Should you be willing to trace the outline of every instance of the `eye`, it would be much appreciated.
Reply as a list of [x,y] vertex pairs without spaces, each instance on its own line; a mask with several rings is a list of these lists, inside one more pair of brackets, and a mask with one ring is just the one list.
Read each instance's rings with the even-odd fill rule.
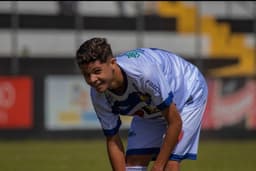
[[102,72],[100,71],[102,70],[98,69],[94,71],[94,74],[100,74]]

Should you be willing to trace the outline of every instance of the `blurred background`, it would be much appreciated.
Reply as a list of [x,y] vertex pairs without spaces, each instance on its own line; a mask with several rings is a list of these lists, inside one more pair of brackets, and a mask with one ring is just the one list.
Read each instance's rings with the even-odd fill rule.
[[[256,38],[256,4],[251,1],[236,2],[223,1],[219,2],[201,1],[105,1],[0,1],[0,127],[1,138],[20,137],[82,137],[102,135],[89,132],[99,131],[100,127],[91,104],[89,95],[89,88],[84,82],[74,61],[76,50],[82,42],[93,37],[106,37],[111,44],[115,55],[124,51],[140,47],[156,47],[175,52],[198,66],[207,78],[209,89],[209,98],[203,125],[203,137],[250,137],[255,136],[256,122],[256,86],[255,82],[256,58],[255,44]],[[122,117],[124,129],[129,126],[130,119]]]
[[[101,129],[90,101],[89,88],[83,80],[74,59],[76,50],[82,42],[93,37],[105,37],[111,45],[115,55],[139,47],[155,47],[165,49],[178,54],[198,66],[207,79],[209,90],[208,103],[204,117],[201,135],[202,139],[237,139],[242,140],[256,138],[256,43],[256,3],[251,1],[118,1],[0,1],[0,139],[5,140],[13,139],[18,140],[31,139],[75,139],[102,138]],[[125,135],[130,122],[130,118],[122,117],[123,124],[121,129]]]
[[[256,33],[256,4],[251,1],[217,1],[213,2],[205,1],[143,1],[139,2],[129,1],[0,1],[0,8],[0,129],[0,133],[4,136],[16,136],[16,131],[20,137],[27,136],[34,136],[43,137],[54,132],[72,131],[73,136],[81,131],[85,137],[84,130],[99,130],[99,125],[90,102],[88,87],[83,81],[74,60],[76,50],[82,42],[93,37],[103,37],[107,38],[113,49],[115,55],[124,51],[140,47],[158,47],[179,54],[199,67],[207,78],[209,89],[208,105],[204,119],[203,128],[209,135],[217,131],[218,137],[220,130],[230,130],[225,137],[245,136],[256,129],[256,86],[255,82],[256,64],[256,53],[255,49]],[[129,125],[129,118],[124,118],[124,128]]]

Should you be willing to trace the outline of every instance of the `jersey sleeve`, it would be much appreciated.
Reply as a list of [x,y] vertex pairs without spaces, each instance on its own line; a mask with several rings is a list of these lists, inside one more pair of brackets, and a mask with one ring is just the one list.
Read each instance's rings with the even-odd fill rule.
[[172,90],[171,85],[167,80],[167,79],[164,75],[163,71],[161,70],[159,65],[153,65],[146,67],[149,69],[144,70],[142,80],[142,85],[145,92],[150,94],[152,98],[153,103],[156,105],[159,110],[162,110],[169,106],[173,101],[173,94]]
[[112,110],[109,104],[106,99],[104,94],[100,94],[92,90],[91,93],[91,97],[93,106],[102,128],[103,132],[105,136],[111,136],[116,134],[119,130],[121,125],[121,121],[120,116],[112,113]]

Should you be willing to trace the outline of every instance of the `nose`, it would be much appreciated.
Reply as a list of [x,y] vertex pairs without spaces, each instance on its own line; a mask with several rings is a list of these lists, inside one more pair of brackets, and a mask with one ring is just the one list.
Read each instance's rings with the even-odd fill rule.
[[91,84],[95,84],[97,80],[97,78],[94,74],[90,74],[92,75],[88,76],[88,83]]

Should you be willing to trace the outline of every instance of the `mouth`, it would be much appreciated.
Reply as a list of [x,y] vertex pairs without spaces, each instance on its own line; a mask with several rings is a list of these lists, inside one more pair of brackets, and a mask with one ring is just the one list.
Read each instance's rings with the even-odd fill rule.
[[103,84],[103,82],[99,82],[94,85],[94,86],[97,90],[100,89]]

